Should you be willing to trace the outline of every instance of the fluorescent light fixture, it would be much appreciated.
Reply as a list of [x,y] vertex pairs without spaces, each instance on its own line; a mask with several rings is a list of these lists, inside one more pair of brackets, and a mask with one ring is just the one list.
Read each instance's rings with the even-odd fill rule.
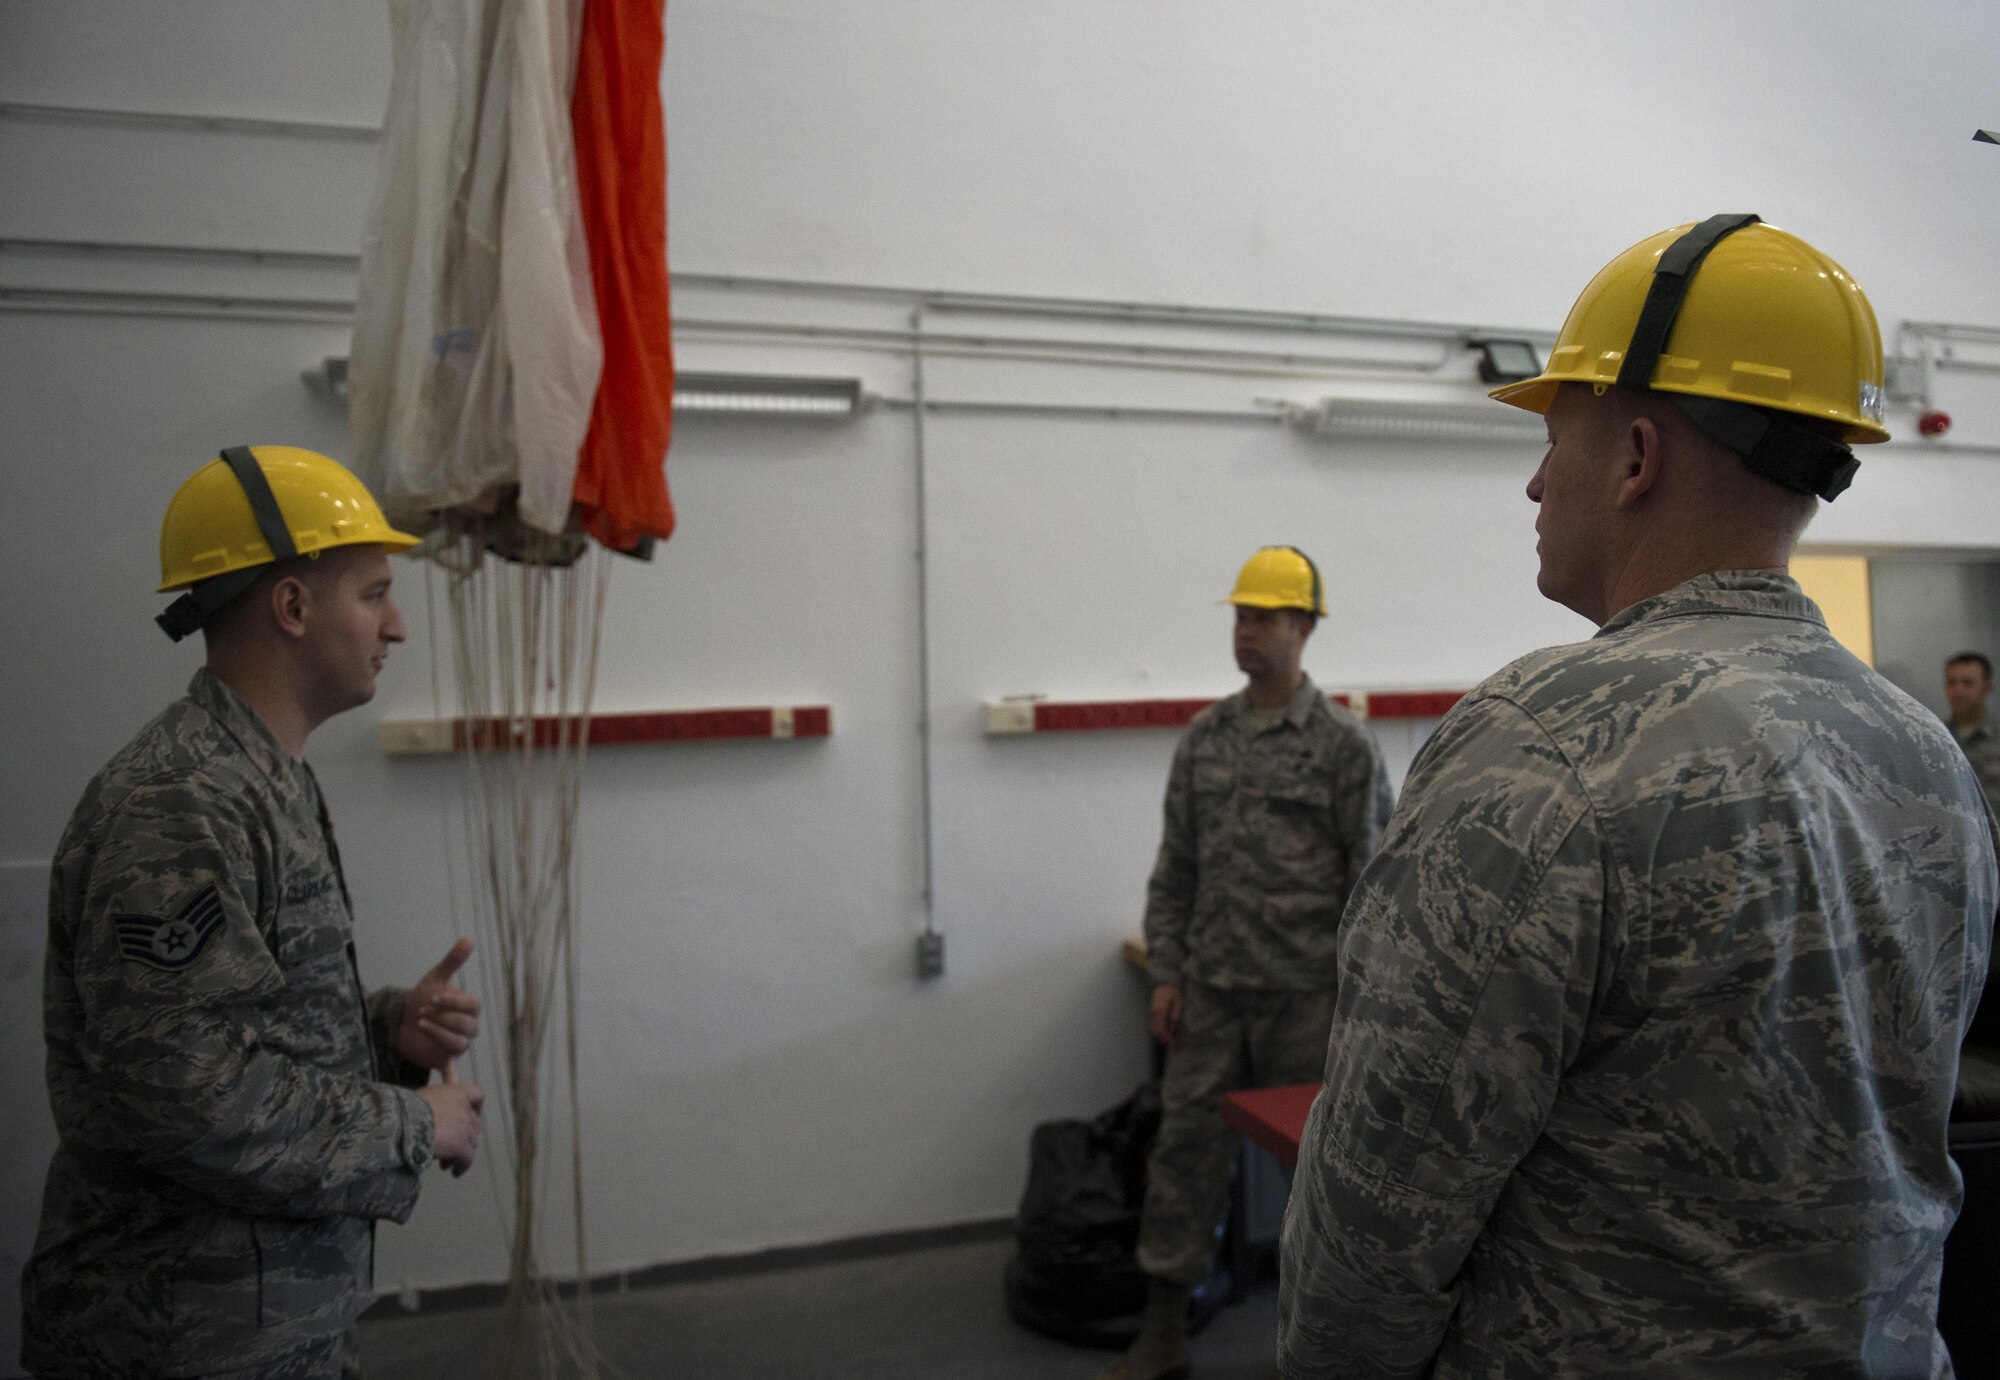
[[1319,435],[1396,440],[1533,443],[1545,438],[1544,422],[1540,416],[1498,403],[1435,403],[1369,399],[1327,398],[1314,405],[1288,408],[1288,419],[1303,429]]
[[1474,338],[1468,342],[1468,347],[1480,352],[1478,368],[1480,380],[1489,384],[1512,382],[1535,377],[1542,372],[1542,366],[1532,345],[1527,340]]
[[682,373],[675,376],[673,406],[676,413],[698,413],[809,419],[849,418],[863,409],[868,400],[859,379],[849,378]]

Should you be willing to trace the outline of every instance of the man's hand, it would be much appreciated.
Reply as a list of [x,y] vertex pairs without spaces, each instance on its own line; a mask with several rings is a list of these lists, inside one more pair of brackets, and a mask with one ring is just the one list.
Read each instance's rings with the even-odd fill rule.
[[443,1081],[416,1090],[431,1108],[434,1116],[433,1158],[457,1178],[472,1167],[481,1135],[481,1112],[484,1096],[477,1084],[457,1081],[454,1065],[446,1062]]
[[1162,984],[1152,990],[1149,1015],[1149,1026],[1153,1038],[1163,1046],[1170,1047],[1174,1044],[1182,1014],[1183,996],[1180,986]]
[[452,986],[452,979],[473,953],[473,940],[460,937],[439,963],[423,975],[407,994],[402,1019],[393,1040],[395,1051],[406,1061],[424,1068],[444,1069],[449,1061],[465,1053],[478,1033],[479,998]]

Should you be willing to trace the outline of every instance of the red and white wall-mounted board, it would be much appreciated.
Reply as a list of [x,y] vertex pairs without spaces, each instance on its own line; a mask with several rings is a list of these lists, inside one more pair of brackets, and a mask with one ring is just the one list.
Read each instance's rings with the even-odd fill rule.
[[[1056,701],[1037,699],[1009,699],[986,704],[986,731],[990,736],[1111,729],[1183,726],[1215,699],[1143,699],[1108,701]],[[1451,690],[1379,690],[1333,693],[1329,698],[1354,710],[1361,718],[1373,720],[1441,718],[1466,692]]]
[[[604,713],[593,715],[588,722],[590,747],[636,744],[743,739],[824,738],[831,734],[831,707],[824,705],[805,705]],[[384,721],[379,728],[382,751],[394,755],[452,753],[474,747],[531,744],[544,748],[558,745],[569,721],[550,716],[516,719],[424,719]]]

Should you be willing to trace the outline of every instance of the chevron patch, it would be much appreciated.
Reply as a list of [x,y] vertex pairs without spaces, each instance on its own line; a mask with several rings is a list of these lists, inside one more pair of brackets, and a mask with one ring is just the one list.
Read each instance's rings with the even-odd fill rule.
[[168,971],[182,970],[192,964],[214,933],[222,927],[224,914],[217,887],[212,883],[197,893],[177,915],[167,918],[128,914],[113,917],[120,948],[125,957]]

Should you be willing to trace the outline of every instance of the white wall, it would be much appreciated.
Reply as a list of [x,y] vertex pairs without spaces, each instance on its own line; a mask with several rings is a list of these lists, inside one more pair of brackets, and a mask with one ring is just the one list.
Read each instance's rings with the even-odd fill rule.
[[[920,874],[912,419],[891,407],[840,428],[684,423],[668,468],[684,526],[654,565],[616,568],[600,700],[605,708],[831,702],[831,740],[606,750],[594,757],[584,826],[586,1110],[595,1265],[603,1269],[1000,1215],[1018,1196],[1031,1123],[1106,1106],[1143,1074],[1139,987],[1114,954],[1137,920],[1171,734],[992,740],[978,732],[980,701],[1022,691],[1077,698],[1217,693],[1231,684],[1219,596],[1251,547],[1297,541],[1321,559],[1338,604],[1307,664],[1329,686],[1465,686],[1524,649],[1588,630],[1533,594],[1531,447],[1326,443],[1273,424],[952,412],[928,420],[937,921],[948,937],[947,976],[924,987],[909,978]],[[1684,5],[1665,11],[1327,5],[1319,0],[938,3],[672,0],[667,76],[673,264],[680,270],[1554,328],[1583,280],[1609,255],[1652,230],[1720,209],[1753,209],[1820,242],[1867,285],[1881,318],[2000,323],[2000,151],[1968,140],[1989,124],[2000,36],[1972,5]],[[9,646],[0,861],[44,862],[81,783],[184,679],[194,661],[149,626],[153,524],[176,482],[223,443],[280,438],[345,453],[341,419],[299,386],[298,369],[346,347],[338,323],[244,322],[0,311],[0,461],[11,481],[0,625]],[[0,99],[365,123],[378,119],[388,75],[386,20],[377,4],[232,0],[149,8],[89,1],[0,6]],[[0,119],[0,236],[352,251],[371,184],[369,145]],[[371,706],[325,727],[311,748],[342,827],[370,980],[414,974],[453,932],[441,854],[453,767],[380,756],[375,722],[431,710],[428,637],[420,626]],[[1815,535],[1853,545],[2000,547],[2000,463],[1992,455],[1876,452]],[[963,360],[933,362],[936,395],[1252,408],[1357,382]],[[209,265],[121,256],[83,260],[0,250],[0,282],[333,296],[353,290],[340,265]],[[382,1235],[381,1282],[434,1286],[504,1273],[488,1185],[434,1182],[410,1227]],[[682,363],[857,373],[892,397],[909,393],[909,359],[892,349],[745,345],[690,331]],[[1976,374],[1944,379],[1965,442],[2000,443],[2000,415]],[[904,310],[781,292],[753,308],[792,323],[856,313],[892,326]],[[685,289],[683,316],[752,311],[743,293]],[[26,979],[8,987],[8,1051],[33,1043]],[[1476,398],[1465,359],[1432,392]],[[398,589],[421,625],[423,574],[408,569]],[[1384,735],[1399,768],[1421,732]]]

